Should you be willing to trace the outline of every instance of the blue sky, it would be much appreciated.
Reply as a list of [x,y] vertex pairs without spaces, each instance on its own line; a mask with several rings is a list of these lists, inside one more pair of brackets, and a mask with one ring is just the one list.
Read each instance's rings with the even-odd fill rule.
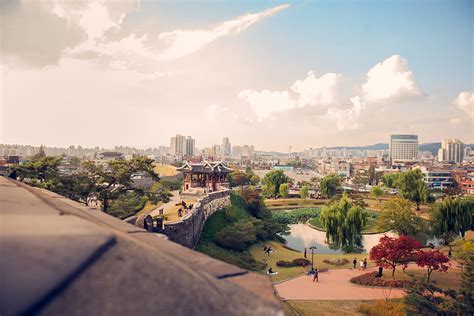
[[[2,141],[25,143],[60,145],[78,144],[111,146],[117,144],[145,147],[168,143],[169,137],[177,133],[195,136],[199,147],[220,143],[222,137],[229,136],[234,144],[251,143],[262,149],[284,150],[291,144],[296,150],[326,145],[359,145],[387,141],[391,132],[413,132],[419,134],[421,142],[441,141],[443,137],[457,137],[469,142],[474,142],[473,41],[473,1],[148,1],[126,0],[107,2],[88,0],[74,6],[67,2],[60,5],[45,0],[40,2],[20,2],[15,6],[0,6],[8,20],[1,63],[6,94],[2,100]],[[4,117],[21,115],[26,111],[35,111],[35,117],[66,131],[62,135],[47,129],[37,133],[11,133],[14,128]],[[90,111],[104,113],[102,124],[91,124],[82,135],[69,126],[77,124],[68,120],[70,113],[76,113],[82,125]],[[54,112],[64,115],[53,121],[50,114]],[[32,92],[26,97],[20,92],[25,88]],[[37,120],[31,120],[32,129],[38,125]],[[55,29],[56,37],[45,36]],[[69,91],[63,97],[59,91]]]

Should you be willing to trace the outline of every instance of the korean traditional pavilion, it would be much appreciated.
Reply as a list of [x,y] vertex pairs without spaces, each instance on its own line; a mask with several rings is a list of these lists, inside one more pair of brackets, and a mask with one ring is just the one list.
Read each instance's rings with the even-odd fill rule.
[[202,191],[203,193],[208,192],[217,191],[228,188],[228,174],[234,171],[221,162],[209,162],[205,161],[200,163],[193,163],[185,162],[183,166],[176,169],[183,173],[183,191],[195,191],[197,192]]

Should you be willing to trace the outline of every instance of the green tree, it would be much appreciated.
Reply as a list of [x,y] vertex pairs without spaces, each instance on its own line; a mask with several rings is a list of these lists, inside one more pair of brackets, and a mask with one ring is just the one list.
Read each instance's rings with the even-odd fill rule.
[[421,203],[425,203],[430,201],[430,196],[425,183],[423,179],[423,175],[420,169],[416,169],[407,171],[400,174],[396,182],[397,188],[399,193],[402,197],[411,201],[415,203],[417,210],[421,210],[419,207]]
[[245,218],[223,228],[216,234],[214,239],[217,244],[225,248],[232,249],[240,251],[244,251],[249,245],[257,240],[256,234],[258,229],[255,226],[255,224],[260,221],[253,219],[249,218]]
[[474,315],[474,242],[469,241],[463,243],[460,248],[459,252],[457,255],[458,260],[462,266],[461,283],[461,287],[460,292],[463,297],[461,308],[467,315]]
[[465,232],[471,229],[473,223],[474,201],[473,199],[465,199],[448,197],[443,201],[437,204],[432,210],[431,219],[432,217],[432,225],[436,236],[440,237],[445,233],[451,232],[457,235],[465,236]]
[[376,184],[376,175],[375,166],[371,164],[368,170],[368,181],[370,185],[372,185]]
[[353,205],[345,192],[340,199],[329,204],[324,207],[321,213],[321,222],[326,231],[326,237],[329,243],[337,247],[346,247],[361,246],[362,237],[362,233],[367,221],[367,216],[362,207]]
[[341,188],[340,182],[340,178],[338,176],[334,175],[330,175],[326,176],[321,180],[320,185],[321,194],[323,197],[330,198],[336,195],[338,190]]
[[[97,164],[91,161],[84,162],[82,167],[93,182],[94,186],[92,190],[96,195],[102,206],[104,212],[109,212],[110,201],[117,198],[122,194],[128,191],[134,191],[140,194],[145,194],[141,189],[134,188],[133,184],[132,175],[140,171],[145,172],[156,181],[160,180],[158,176],[154,171],[153,160],[142,156],[128,160],[124,160],[110,161],[105,164]],[[154,194],[150,192],[149,194]]]
[[370,193],[372,197],[379,200],[379,204],[381,202],[380,199],[384,194],[384,190],[379,186],[373,186],[371,189]]
[[281,184],[279,189],[279,193],[283,198],[287,198],[289,194],[289,190],[288,185],[287,183],[282,183],[284,184]]
[[378,225],[381,230],[387,231],[392,230],[401,235],[414,235],[423,228],[423,220],[411,210],[412,202],[398,196],[397,198],[388,200],[382,207],[378,220]]
[[[270,195],[276,197],[280,191],[280,185],[291,182],[290,178],[286,176],[282,170],[272,170],[265,175],[262,181],[266,189],[267,193],[270,193]],[[273,190],[273,192],[270,191]]]
[[260,178],[259,176],[254,174],[255,175],[252,175],[250,179],[250,183],[254,186],[258,185],[260,182]]
[[306,199],[309,197],[309,187],[307,185],[303,185],[301,188],[300,193],[301,198]]
[[59,176],[59,172],[58,167],[62,161],[62,157],[45,156],[47,157],[38,158],[34,160],[15,166],[19,177],[23,179],[27,178],[32,179],[37,179],[40,183],[48,181],[57,181]]
[[398,173],[393,173],[391,174],[385,174],[383,177],[383,182],[386,187],[392,188],[396,188],[400,174]]
[[434,283],[421,280],[416,280],[415,282],[407,283],[405,289],[406,295],[404,299],[405,308],[405,312],[409,315],[459,315],[456,310],[459,312],[459,298],[457,292],[450,289],[446,291],[436,286]]

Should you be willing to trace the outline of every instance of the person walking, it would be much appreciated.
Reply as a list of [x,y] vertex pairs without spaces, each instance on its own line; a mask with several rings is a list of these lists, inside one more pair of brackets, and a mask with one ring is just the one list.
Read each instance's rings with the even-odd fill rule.
[[357,266],[357,260],[358,259],[354,258],[353,263],[353,269],[355,270]]
[[362,270],[364,265],[364,262],[361,258],[360,263],[359,270]]
[[366,270],[367,268],[367,259],[365,258],[363,262],[363,270]]
[[313,282],[319,282],[319,272],[317,268],[314,270],[313,279],[312,278]]

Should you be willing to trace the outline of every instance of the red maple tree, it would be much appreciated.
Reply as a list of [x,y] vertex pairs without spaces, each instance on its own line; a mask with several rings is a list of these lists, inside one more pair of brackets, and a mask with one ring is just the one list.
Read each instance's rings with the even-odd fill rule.
[[437,250],[431,250],[427,251],[419,251],[417,254],[417,265],[421,267],[427,267],[427,281],[429,281],[433,271],[441,271],[446,272],[449,268],[450,264],[449,263],[449,259],[446,255],[441,252]]
[[377,265],[388,269],[392,269],[392,276],[394,276],[396,267],[399,265],[406,267],[411,258],[413,258],[416,254],[416,249],[420,248],[421,244],[412,238],[407,236],[401,236],[397,238],[393,238],[385,235],[379,239],[379,243],[370,250],[370,259],[376,262]]

